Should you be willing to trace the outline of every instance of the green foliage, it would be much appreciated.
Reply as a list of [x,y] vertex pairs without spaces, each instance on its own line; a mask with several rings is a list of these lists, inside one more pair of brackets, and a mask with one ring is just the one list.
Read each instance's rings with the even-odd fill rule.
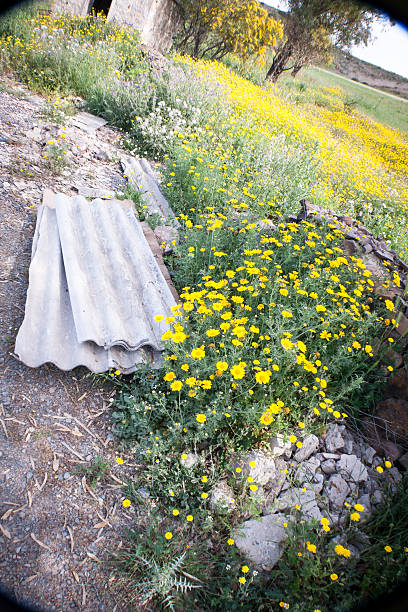
[[43,107],[40,111],[40,116],[45,119],[56,125],[63,126],[66,121],[68,116],[73,115],[75,111],[73,104],[65,100],[62,100],[58,97],[54,99],[55,100],[50,99],[45,103]]
[[74,93],[85,98],[92,97],[92,92],[109,90],[111,81],[113,86],[119,75],[132,79],[147,71],[147,66],[143,61],[137,36],[134,30],[119,29],[108,23],[102,15],[93,15],[80,19],[68,15],[50,16],[40,15],[38,3],[30,7],[12,11],[8,16],[0,21],[0,35],[3,39],[2,51],[19,75],[32,89],[48,93]]
[[[395,510],[386,504],[366,528],[370,543],[358,559],[345,561],[333,552],[334,529],[328,535],[316,523],[306,524],[294,510],[284,557],[271,573],[244,565],[230,537],[237,525],[263,510],[257,486],[236,470],[237,457],[256,446],[267,449],[273,435],[280,432],[294,444],[308,431],[322,432],[327,421],[345,414],[357,426],[362,412],[368,413],[384,382],[381,354],[373,354],[369,342],[387,332],[382,320],[389,315],[365,274],[359,254],[347,261],[342,252],[343,229],[331,221],[296,224],[286,221],[287,213],[298,212],[299,199],[306,197],[319,177],[316,159],[320,144],[302,137],[299,124],[279,135],[261,129],[272,118],[252,115],[249,109],[235,114],[231,90],[228,101],[217,77],[197,79],[192,70],[173,63],[161,78],[149,76],[135,38],[94,17],[76,20],[66,17],[48,18],[43,39],[32,21],[19,18],[3,31],[21,32],[21,42],[3,40],[4,53],[26,82],[40,90],[73,92],[86,98],[89,110],[102,115],[124,132],[128,148],[138,153],[166,160],[162,186],[179,219],[181,243],[171,261],[185,317],[173,320],[173,331],[165,337],[164,366],[160,371],[141,369],[129,378],[113,370],[98,378],[117,386],[112,418],[117,436],[137,461],[138,471],[123,491],[137,509],[134,533],[125,553],[120,553],[117,580],[132,605],[185,610],[275,610],[290,594],[290,609],[329,607],[335,611],[345,610],[380,582],[378,558],[384,561],[387,587],[403,576],[403,556],[397,537],[405,538],[407,488],[399,488],[400,506],[390,497]],[[230,486],[235,504],[231,511],[210,502],[213,487],[221,479]],[[109,464],[99,455],[90,465],[79,468],[93,487],[105,476]],[[310,103],[335,113],[342,94],[327,95],[323,87],[313,93]],[[154,226],[159,219],[148,216],[139,192],[129,187],[122,197],[133,199],[141,217]],[[301,103],[309,93],[306,82],[287,87],[286,96]],[[350,522],[342,535],[356,536]],[[249,63],[239,65],[242,73],[251,69]],[[203,586],[194,576],[206,576]],[[391,542],[392,552],[383,551]]]
[[50,173],[55,174],[59,174],[65,168],[69,165],[69,163],[66,156],[68,149],[65,142],[62,138],[61,140],[49,141],[46,146],[45,151],[43,155],[44,161],[44,166]]
[[[383,501],[381,505],[371,516],[364,530],[370,538],[370,542],[360,560],[360,586],[362,598],[369,601],[381,595],[392,591],[395,585],[405,580],[408,575],[407,556],[408,552],[406,544],[408,540],[408,478],[405,474],[393,492],[390,488],[385,488]],[[389,546],[393,549],[389,552],[384,550],[384,545]],[[381,558],[381,563],[377,562]]]
[[179,4],[183,23],[183,28],[178,37],[177,46],[182,51],[189,50],[194,57],[208,57],[212,59],[220,59],[228,53],[235,52],[240,58],[247,58],[252,55],[262,55],[268,46],[276,45],[276,40],[282,37],[282,28],[280,23],[268,14],[267,10],[254,0],[225,0],[221,3],[216,0],[180,0]]
[[104,480],[106,473],[109,469],[110,465],[108,461],[104,459],[102,455],[97,455],[88,466],[80,465],[77,466],[76,470],[78,474],[85,476],[86,479],[91,488],[94,488],[99,482]]
[[330,56],[329,52],[332,45],[341,48],[348,48],[354,44],[366,44],[370,40],[373,23],[382,17],[380,11],[359,3],[342,0],[337,0],[333,2],[322,2],[318,0],[288,0],[288,10],[282,15],[284,23],[284,38],[275,49],[275,56],[265,78],[276,81],[285,70],[293,70],[295,74],[303,66],[314,61],[327,61]]
[[302,105],[308,104],[315,94],[325,88],[336,88],[341,90],[345,106],[351,111],[359,111],[379,123],[386,125],[402,132],[408,133],[408,125],[407,102],[393,98],[378,90],[370,89],[359,83],[342,77],[334,73],[314,67],[308,67],[295,79],[283,76],[278,85],[282,92],[288,92],[304,87],[297,100]]
[[[116,578],[123,594],[124,599],[134,605],[142,606],[153,605],[158,606],[162,609],[178,610],[183,597],[194,589],[201,588],[202,583],[194,576],[184,571],[186,551],[181,552],[174,550],[170,543],[163,537],[157,539],[157,532],[159,528],[159,517],[150,514],[148,524],[144,525],[142,534],[135,531],[131,533],[130,545],[123,551],[117,554],[117,561]],[[128,575],[134,577],[129,581]]]

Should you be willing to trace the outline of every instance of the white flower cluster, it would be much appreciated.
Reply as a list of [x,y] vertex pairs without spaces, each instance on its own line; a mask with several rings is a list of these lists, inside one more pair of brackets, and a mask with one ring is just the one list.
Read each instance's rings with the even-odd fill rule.
[[160,154],[166,152],[175,142],[178,134],[192,128],[198,128],[200,117],[200,108],[189,106],[184,100],[181,104],[183,110],[169,106],[162,100],[153,104],[153,110],[143,117],[139,116],[135,117],[134,128],[132,136],[138,141],[139,145],[144,150],[149,149],[156,154]]

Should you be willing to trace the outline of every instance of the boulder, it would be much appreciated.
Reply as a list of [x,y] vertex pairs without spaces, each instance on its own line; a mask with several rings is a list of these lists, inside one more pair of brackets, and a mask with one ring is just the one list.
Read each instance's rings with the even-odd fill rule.
[[408,401],[401,399],[391,398],[378,403],[375,413],[375,420],[377,421],[381,420],[385,429],[395,435],[396,442],[404,443],[408,441]]
[[270,478],[265,486],[265,489],[267,497],[267,501],[270,502],[277,497],[284,486],[287,484],[287,489],[290,485],[287,481],[287,476],[285,472],[288,468],[288,464],[280,457],[278,457],[274,460],[275,466],[275,471],[272,477]]
[[352,435],[346,429],[343,434],[344,442],[345,440],[344,447],[344,452],[349,455],[353,454],[355,444]]
[[303,487],[313,491],[316,495],[320,494],[323,488],[325,479],[323,474],[321,473],[316,473],[312,480],[308,482],[303,483]]
[[401,456],[403,452],[402,448],[390,440],[381,440],[381,449],[383,453],[386,458],[393,462],[397,460]]
[[386,469],[384,472],[386,480],[391,484],[391,486],[398,484],[402,478],[402,476],[398,469],[395,467],[391,467],[393,468]]
[[321,454],[323,459],[333,459],[336,461],[339,459],[340,455],[336,453],[333,453],[325,452]]
[[342,435],[345,429],[345,426],[332,423],[327,428],[325,439],[325,443],[326,449],[329,453],[333,453],[344,448],[345,441]]
[[372,499],[372,503],[375,505],[379,505],[383,500],[383,494],[381,490],[378,489],[374,491],[374,492],[371,499]]
[[304,519],[316,518],[319,521],[322,516],[317,504],[315,491],[310,488],[303,487],[305,488],[291,488],[280,495],[276,500],[273,507],[278,510],[290,510],[294,511],[298,505]]
[[220,481],[216,483],[211,492],[210,502],[211,508],[216,508],[232,510],[236,507],[233,490],[229,486],[225,481]]
[[[394,430],[392,429],[388,420],[385,420],[376,416],[366,417],[363,420],[363,425],[364,431],[370,444],[378,455],[391,459],[393,461],[397,459],[390,458],[402,454],[403,452],[402,448],[397,444],[397,440],[393,441],[387,439],[387,436],[392,436],[396,438]],[[368,463],[373,463],[375,456],[374,454],[371,461],[365,461]],[[391,402],[394,400],[386,400]]]
[[338,510],[342,509],[346,498],[350,491],[350,489],[347,483],[339,473],[331,475],[324,488],[324,492],[328,498],[331,508]]
[[408,372],[404,369],[400,369],[395,372],[389,379],[386,387],[384,391],[384,398],[395,398],[404,400],[408,401]]
[[401,466],[406,470],[408,470],[408,452],[401,456],[400,456],[398,460]]
[[284,441],[283,435],[277,434],[269,440],[269,448],[273,456],[278,456],[285,455],[289,458],[291,453],[292,445],[288,438],[285,443]]
[[306,461],[300,464],[295,474],[295,479],[302,483],[309,482],[313,479],[317,469],[320,465],[320,462],[316,456],[312,456]]
[[361,458],[368,464],[372,464],[376,451],[373,447],[367,444],[363,446],[361,454]]
[[287,535],[285,527],[282,525],[287,522],[287,517],[280,513],[266,515],[259,520],[253,519],[244,522],[241,526],[233,535],[236,545],[240,552],[254,564],[258,569],[271,570],[280,558],[283,552],[283,545]]
[[327,459],[321,463],[321,470],[326,474],[330,475],[336,472],[336,462],[332,459]]
[[294,459],[299,462],[305,461],[307,459],[318,449],[319,445],[319,440],[317,436],[313,434],[309,434],[303,441],[303,444],[301,448],[299,448],[295,454]]
[[396,330],[402,337],[408,330],[408,319],[405,315],[400,312],[399,312],[396,318]]
[[325,481],[323,474],[320,473],[316,473],[313,480],[310,484],[311,488],[312,487],[316,494],[320,494],[323,488],[324,484],[324,479]]
[[252,477],[254,483],[261,486],[265,485],[276,477],[277,471],[274,458],[269,454],[262,450],[254,450],[237,459],[233,462],[234,468],[240,467],[241,469],[240,477]]
[[363,494],[358,498],[356,503],[364,506],[364,511],[360,511],[361,517],[361,518],[367,520],[369,517],[370,512],[371,514],[371,504],[370,495],[368,494]]
[[342,454],[337,464],[337,471],[347,480],[349,480],[355,483],[359,482],[366,481],[368,477],[367,469],[362,462],[358,459],[356,455]]

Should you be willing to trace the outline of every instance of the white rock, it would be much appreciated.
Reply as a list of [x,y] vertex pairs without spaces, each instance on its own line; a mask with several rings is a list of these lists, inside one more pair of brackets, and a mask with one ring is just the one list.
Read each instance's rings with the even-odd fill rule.
[[303,444],[301,448],[299,448],[294,457],[295,460],[299,462],[303,461],[307,459],[318,449],[319,445],[319,439],[314,434],[310,434],[303,440]]
[[324,459],[332,459],[336,461],[339,459],[340,455],[336,453],[331,453],[325,452],[321,454]]
[[364,465],[355,455],[342,454],[338,462],[336,467],[339,473],[343,475],[345,478],[355,482],[362,482],[367,480],[368,476],[367,468]]
[[269,447],[272,455],[279,456],[291,451],[292,445],[288,439],[285,443],[282,434],[278,434],[269,440]]
[[320,465],[320,461],[315,456],[311,456],[310,459],[302,463],[299,467],[296,473],[295,477],[298,481],[302,483],[311,481],[317,470]]
[[180,461],[183,466],[189,469],[199,462],[199,456],[194,453],[190,452],[186,454],[188,455],[185,459],[181,458]]
[[327,452],[333,453],[344,448],[345,441],[342,435],[346,427],[331,422],[327,429],[325,440],[325,444]]
[[336,462],[332,459],[327,459],[321,463],[321,468],[324,473],[329,475],[335,473],[336,471]]
[[253,519],[244,522],[238,530],[233,535],[237,547],[243,555],[251,561],[258,568],[271,570],[283,553],[283,544],[287,536],[286,530],[282,525],[288,520],[283,514],[271,514],[263,517],[259,520]]
[[340,474],[332,474],[324,487],[324,491],[329,501],[332,508],[339,510],[342,510],[344,502],[350,490],[350,489],[347,483]]
[[325,481],[323,474],[319,473],[317,473],[314,478],[311,484],[316,494],[320,494],[323,488],[324,484],[324,479]]
[[367,463],[372,464],[374,457],[376,453],[375,449],[368,445],[363,446],[362,455],[362,459]]
[[287,470],[288,464],[280,457],[274,458],[275,471],[272,477],[268,481],[266,487],[268,500],[272,501],[280,492],[287,483],[287,489],[290,485],[287,481],[287,476],[285,472]]
[[382,491],[378,490],[375,490],[372,496],[372,500],[373,504],[377,505],[381,503],[383,499],[383,495]]
[[314,477],[310,482],[304,483],[304,485],[303,486],[309,489],[314,491],[315,494],[320,494],[323,488],[324,484],[324,478],[323,474],[319,473],[316,473]]
[[[261,450],[257,450],[247,453],[237,461],[235,467],[241,467],[242,471],[239,477],[252,477],[254,483],[261,486],[266,485],[269,481],[275,477],[276,471],[275,461],[272,456]],[[254,463],[253,468],[249,463]]]
[[281,492],[286,490],[290,488],[290,483],[286,480],[282,486],[281,488]]
[[345,453],[350,454],[352,454],[354,449],[354,446],[353,441],[350,436],[345,439],[344,448]]
[[236,507],[233,490],[229,486],[225,481],[220,481],[216,483],[211,492],[210,503],[211,507],[232,510]]
[[295,510],[297,505],[300,506],[300,510],[303,518],[315,518],[319,521],[322,516],[317,505],[315,491],[310,488],[305,487],[303,488],[291,488],[279,496],[275,502],[274,508],[278,510]]

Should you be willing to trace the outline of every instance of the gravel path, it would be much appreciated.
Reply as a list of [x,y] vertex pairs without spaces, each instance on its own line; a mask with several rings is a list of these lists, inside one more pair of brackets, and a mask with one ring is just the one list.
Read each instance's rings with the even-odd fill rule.
[[[65,126],[69,165],[58,176],[47,171],[44,153],[48,140],[57,137],[62,129],[38,116],[44,102],[10,80],[0,95],[0,376],[0,586],[19,601],[42,611],[89,610],[125,610],[126,606],[109,589],[109,551],[120,548],[124,530],[133,524],[132,510],[122,508],[121,480],[134,469],[130,459],[121,467],[115,460],[118,454],[110,427],[109,408],[114,394],[92,388],[90,378],[83,379],[84,368],[65,373],[50,365],[31,370],[18,361],[13,354],[15,336],[23,318],[36,209],[41,201],[42,190],[47,187],[72,195],[78,192],[73,186],[78,184],[116,191],[124,185],[118,162],[117,133],[104,126],[93,137],[73,126]],[[99,455],[110,465],[104,479],[92,488],[84,477],[84,470]]]

